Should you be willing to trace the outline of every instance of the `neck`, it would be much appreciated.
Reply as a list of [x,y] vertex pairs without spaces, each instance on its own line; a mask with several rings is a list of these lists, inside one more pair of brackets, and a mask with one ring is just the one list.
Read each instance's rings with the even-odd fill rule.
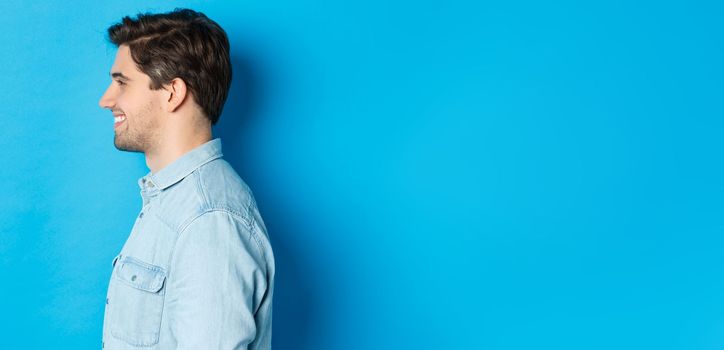
[[182,156],[197,147],[211,140],[212,138],[211,130],[209,129],[203,132],[186,135],[176,135],[172,137],[164,138],[162,142],[151,152],[145,152],[146,164],[152,173],[156,173]]

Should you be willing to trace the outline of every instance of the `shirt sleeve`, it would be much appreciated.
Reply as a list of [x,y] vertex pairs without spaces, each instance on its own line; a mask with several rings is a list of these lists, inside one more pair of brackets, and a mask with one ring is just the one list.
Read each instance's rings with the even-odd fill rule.
[[177,349],[246,349],[255,339],[257,328],[255,316],[267,287],[265,263],[260,248],[247,224],[243,219],[225,211],[210,211],[193,220],[179,235],[170,265],[166,296],[168,305],[166,309],[169,325],[178,345]]

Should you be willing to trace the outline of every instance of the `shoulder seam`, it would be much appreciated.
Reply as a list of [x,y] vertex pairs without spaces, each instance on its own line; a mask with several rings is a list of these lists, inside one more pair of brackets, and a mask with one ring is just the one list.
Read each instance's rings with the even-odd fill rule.
[[[250,236],[253,238],[262,257],[266,258],[264,251],[264,244],[255,231],[250,218],[230,208],[222,207],[218,207],[214,208],[209,208],[189,219],[183,224],[179,228],[176,234],[176,243],[183,232],[194,222],[203,215],[213,212],[223,212],[229,214],[233,218],[241,221],[249,232]],[[174,251],[175,249],[175,242],[174,244]]]
[[193,174],[195,175],[197,182],[196,180],[197,189],[204,205],[205,207],[209,207],[210,203],[204,191],[201,179],[201,167],[200,167],[195,170],[194,170]]

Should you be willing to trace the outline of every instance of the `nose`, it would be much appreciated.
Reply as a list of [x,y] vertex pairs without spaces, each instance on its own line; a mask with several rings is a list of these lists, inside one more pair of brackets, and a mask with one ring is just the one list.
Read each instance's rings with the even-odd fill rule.
[[115,100],[113,94],[113,85],[111,84],[104,93],[101,97],[99,101],[99,105],[101,108],[110,109],[115,105]]

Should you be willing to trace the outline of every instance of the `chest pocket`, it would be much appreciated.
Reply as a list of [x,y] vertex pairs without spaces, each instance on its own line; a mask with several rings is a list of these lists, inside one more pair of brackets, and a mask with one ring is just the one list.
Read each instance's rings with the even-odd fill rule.
[[122,256],[114,264],[114,276],[116,283],[113,304],[113,315],[110,332],[113,336],[135,346],[150,346],[158,343],[165,291],[163,287],[167,272],[161,267],[152,265],[130,256]]

